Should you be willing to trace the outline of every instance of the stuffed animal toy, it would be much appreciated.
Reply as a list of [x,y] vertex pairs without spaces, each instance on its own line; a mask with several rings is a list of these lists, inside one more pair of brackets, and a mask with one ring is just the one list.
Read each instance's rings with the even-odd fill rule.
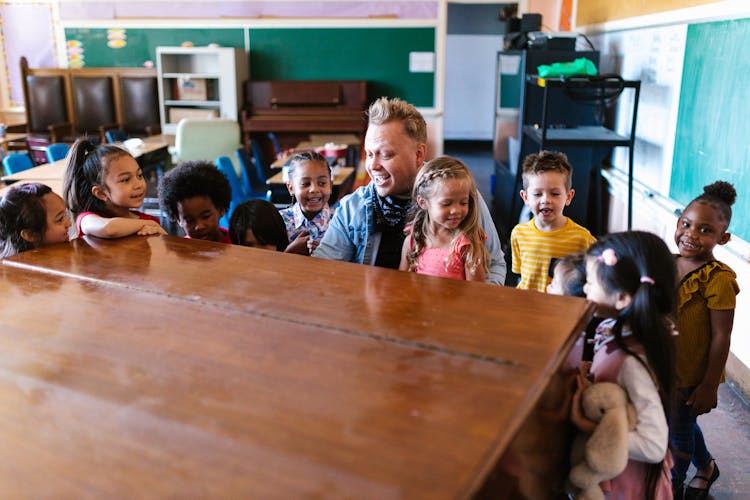
[[584,415],[589,419],[598,423],[591,435],[579,434],[574,443],[571,458],[572,468],[569,475],[570,482],[581,491],[574,495],[575,499],[585,500],[604,499],[604,494],[599,486],[600,482],[617,477],[625,468],[628,461],[628,432],[635,428],[636,418],[635,409],[629,401],[625,392],[618,384],[607,382],[599,382],[591,385],[584,390],[581,397],[581,403]]

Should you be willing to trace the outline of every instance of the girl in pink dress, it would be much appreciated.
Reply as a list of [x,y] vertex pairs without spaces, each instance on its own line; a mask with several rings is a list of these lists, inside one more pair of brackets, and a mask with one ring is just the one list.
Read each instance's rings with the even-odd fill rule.
[[477,190],[469,169],[459,159],[443,156],[430,161],[419,170],[414,186],[412,198],[412,211],[406,230],[408,234],[404,242],[399,270],[463,280],[484,281],[490,259],[485,243],[486,236],[479,222],[479,213],[477,205]]
[[571,419],[580,430],[588,433],[597,425],[585,417],[580,406],[580,393],[589,382],[583,375],[588,375],[591,382],[613,382],[622,386],[637,412],[636,426],[628,435],[628,460],[625,470],[615,478],[599,484],[606,498],[628,500],[652,499],[665,500],[672,499],[670,471],[672,462],[668,447],[668,414],[670,397],[674,382],[674,359],[673,328],[669,318],[673,305],[676,271],[673,259],[665,243],[658,236],[646,232],[633,231],[611,234],[593,244],[587,251],[585,294],[596,306],[596,315],[606,319],[597,327],[593,360],[587,374],[583,373],[573,400]]

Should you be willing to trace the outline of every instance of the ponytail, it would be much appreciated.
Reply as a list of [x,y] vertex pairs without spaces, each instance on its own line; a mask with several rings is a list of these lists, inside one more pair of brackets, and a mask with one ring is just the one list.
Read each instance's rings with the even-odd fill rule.
[[[620,311],[613,331],[615,341],[619,347],[644,365],[654,378],[665,414],[669,420],[671,395],[674,387],[674,343],[670,319],[674,305],[674,294],[677,281],[677,276],[674,259],[665,243],[654,234],[640,231],[611,234],[594,243],[588,250],[587,255],[596,257],[599,263],[596,267],[597,277],[604,288],[611,292],[626,292],[632,299],[629,306]],[[625,324],[629,326],[633,336],[644,348],[647,364],[628,347],[621,334],[622,328]],[[649,498],[653,498],[661,464],[653,464],[649,469]]]

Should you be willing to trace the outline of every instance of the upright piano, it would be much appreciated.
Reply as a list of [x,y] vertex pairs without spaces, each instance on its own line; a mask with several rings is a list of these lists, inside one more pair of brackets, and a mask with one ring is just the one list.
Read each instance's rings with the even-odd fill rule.
[[32,250],[0,261],[0,292],[4,307],[0,322],[0,498],[73,498],[152,497],[173,498],[550,499],[563,498],[572,428],[568,421],[575,364],[580,360],[580,335],[592,314],[594,305],[580,298],[559,296],[172,236],[133,237],[109,240],[88,237]]
[[362,138],[367,127],[364,112],[367,106],[366,80],[275,80],[259,81],[247,80],[244,85],[244,104],[241,114],[241,120],[244,144],[247,145],[253,134],[273,132],[285,147],[291,147],[311,133],[353,133]]

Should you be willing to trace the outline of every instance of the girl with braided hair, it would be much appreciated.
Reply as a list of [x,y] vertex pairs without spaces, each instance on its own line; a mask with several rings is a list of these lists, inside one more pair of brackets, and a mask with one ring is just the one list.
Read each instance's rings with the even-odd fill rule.
[[407,235],[402,248],[400,270],[451,278],[484,282],[490,259],[485,243],[486,235],[479,222],[476,185],[467,166],[457,159],[442,155],[427,163],[419,171],[413,188],[411,214],[406,229]]

